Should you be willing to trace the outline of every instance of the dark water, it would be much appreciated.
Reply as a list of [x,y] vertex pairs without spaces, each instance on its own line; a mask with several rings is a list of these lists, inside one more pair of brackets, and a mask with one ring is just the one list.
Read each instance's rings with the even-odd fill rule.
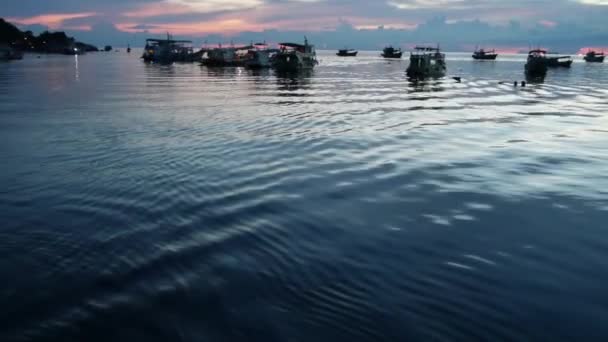
[[608,328],[608,65],[588,65],[577,59],[572,69],[551,71],[544,83],[520,89],[498,81],[523,80],[524,56],[504,56],[496,63],[472,62],[468,54],[449,54],[449,74],[463,78],[462,84],[448,79],[412,85],[404,77],[407,60],[388,62],[369,52],[355,59],[339,59],[326,52],[314,73],[296,76],[234,69],[209,69],[193,64],[167,66],[145,65],[133,54],[92,54],[78,57],[46,56],[0,65],[0,341],[340,341],[607,340]]

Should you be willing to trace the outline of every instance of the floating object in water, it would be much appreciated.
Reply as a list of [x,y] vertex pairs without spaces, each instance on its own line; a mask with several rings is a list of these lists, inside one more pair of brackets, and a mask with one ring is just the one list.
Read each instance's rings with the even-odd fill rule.
[[461,83],[461,77],[453,77],[453,79],[459,83]]
[[526,87],[526,81],[521,81],[521,87]]
[[513,83],[514,87],[516,87],[518,86],[518,82],[516,81],[514,81],[514,85]]

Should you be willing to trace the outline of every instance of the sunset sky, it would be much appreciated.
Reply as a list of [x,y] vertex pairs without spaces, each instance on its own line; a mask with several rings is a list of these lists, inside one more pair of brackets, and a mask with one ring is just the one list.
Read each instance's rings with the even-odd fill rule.
[[244,31],[261,31],[270,29],[296,31],[315,31],[334,30],[346,22],[354,29],[374,29],[380,26],[387,28],[414,30],[433,18],[442,16],[447,24],[476,21],[495,27],[506,27],[516,21],[521,25],[549,30],[563,28],[579,32],[583,35],[590,33],[607,36],[608,0],[379,0],[375,1],[363,0],[85,0],[1,0],[0,5],[0,16],[23,27],[47,27],[54,30],[66,30],[70,32],[95,32],[97,37],[107,34],[144,32],[160,34],[169,31],[175,35],[199,37],[220,33],[229,36],[234,36]]

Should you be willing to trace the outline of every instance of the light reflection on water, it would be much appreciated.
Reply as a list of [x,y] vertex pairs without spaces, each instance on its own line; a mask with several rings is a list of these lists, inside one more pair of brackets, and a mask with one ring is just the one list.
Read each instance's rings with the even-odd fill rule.
[[605,264],[608,242],[604,229],[608,213],[607,145],[608,75],[605,64],[586,64],[577,58],[571,70],[551,70],[542,83],[513,88],[513,81],[522,81],[525,56],[511,55],[489,63],[471,61],[469,54],[448,54],[448,78],[411,83],[405,76],[406,61],[384,61],[372,52],[344,60],[322,51],[319,65],[313,72],[295,75],[235,68],[206,68],[195,64],[145,65],[133,54],[92,54],[71,58],[60,56],[27,57],[21,62],[0,64],[0,156],[5,165],[0,173],[0,277],[11,280],[0,285],[4,311],[0,315],[0,341],[69,340],[299,341],[444,339],[451,340],[511,340],[600,339],[608,334],[600,318],[608,313],[603,283],[608,279]]

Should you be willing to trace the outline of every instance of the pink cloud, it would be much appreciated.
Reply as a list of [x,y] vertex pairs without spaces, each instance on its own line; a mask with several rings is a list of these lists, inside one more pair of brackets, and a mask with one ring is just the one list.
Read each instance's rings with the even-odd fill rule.
[[63,27],[63,22],[67,20],[74,19],[92,17],[98,14],[94,12],[84,12],[82,13],[64,13],[46,14],[30,17],[7,18],[7,21],[16,23],[22,25],[27,25],[38,24],[47,26],[52,29],[58,29]]

